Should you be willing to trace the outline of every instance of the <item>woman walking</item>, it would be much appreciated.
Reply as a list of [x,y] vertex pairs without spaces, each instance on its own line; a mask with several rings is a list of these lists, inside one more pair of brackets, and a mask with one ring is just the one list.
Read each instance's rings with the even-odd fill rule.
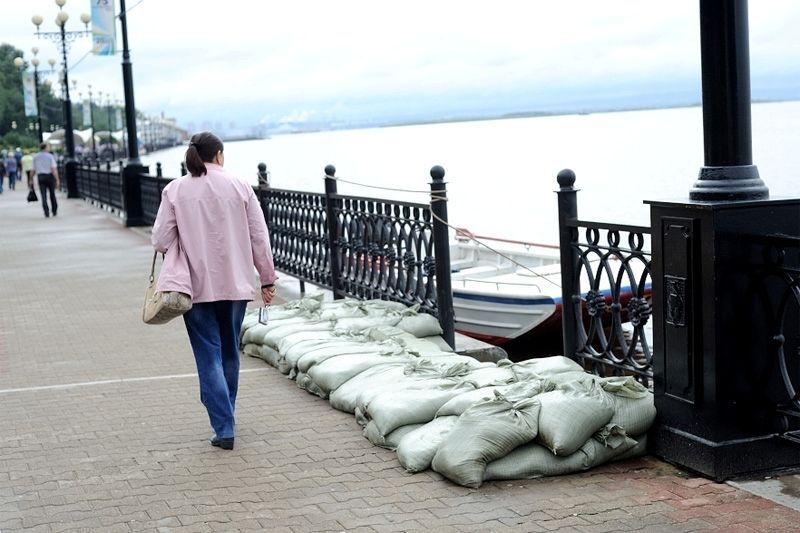
[[[225,449],[233,449],[235,434],[234,414],[239,375],[239,336],[247,302],[254,298],[255,267],[259,275],[261,297],[265,305],[271,302],[275,294],[275,274],[268,232],[262,210],[251,186],[223,169],[224,162],[223,143],[214,134],[203,132],[192,137],[184,159],[190,175],[171,181],[164,189],[161,202],[152,232],[152,244],[157,251],[168,253],[185,253],[188,264],[188,272],[170,272],[165,274],[191,284],[193,307],[183,317],[198,369],[201,401],[206,408],[214,434],[210,444]],[[169,264],[182,264],[179,260]]]

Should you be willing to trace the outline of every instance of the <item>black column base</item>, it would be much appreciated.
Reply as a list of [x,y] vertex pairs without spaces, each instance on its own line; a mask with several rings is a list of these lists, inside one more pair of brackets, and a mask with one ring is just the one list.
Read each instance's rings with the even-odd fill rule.
[[77,179],[77,169],[78,163],[72,159],[65,162],[65,174],[64,178],[67,186],[67,198],[82,198],[78,188]]
[[660,458],[719,482],[735,477],[744,477],[751,474],[762,474],[779,471],[800,471],[800,455],[797,443],[778,435],[768,435],[717,442],[711,441],[676,428],[660,425],[656,425],[648,437],[649,451]]
[[125,214],[125,227],[144,226],[149,225],[144,219],[143,214],[140,175],[148,173],[149,168],[140,164],[127,164],[123,170],[123,202]]
[[729,201],[762,200],[769,198],[769,192],[768,188],[760,177],[757,167],[753,165],[738,166],[702,167],[699,173],[698,179],[694,184],[690,192],[690,199],[697,201]]

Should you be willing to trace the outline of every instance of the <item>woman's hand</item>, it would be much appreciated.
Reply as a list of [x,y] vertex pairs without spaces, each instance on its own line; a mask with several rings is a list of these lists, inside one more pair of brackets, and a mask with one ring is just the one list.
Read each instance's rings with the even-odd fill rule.
[[276,289],[274,285],[269,285],[271,286],[262,287],[261,290],[262,299],[265,305],[269,305],[274,297],[276,293]]

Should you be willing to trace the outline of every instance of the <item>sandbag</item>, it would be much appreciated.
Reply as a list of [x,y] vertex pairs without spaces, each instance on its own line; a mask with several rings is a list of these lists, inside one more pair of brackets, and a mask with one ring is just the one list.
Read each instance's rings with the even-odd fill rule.
[[614,413],[613,405],[605,393],[594,386],[581,389],[557,390],[541,394],[537,396],[541,406],[538,441],[557,455],[566,456],[575,452],[599,429],[609,422]]
[[459,416],[437,416],[436,418],[405,435],[399,442],[397,446],[397,456],[402,466],[409,472],[420,472],[428,469],[435,454],[441,444],[457,422]]
[[486,466],[489,462],[504,456],[513,449],[536,438],[540,407],[539,398],[526,399],[515,404],[498,395],[495,399],[475,404],[464,412],[439,447],[431,463],[432,469],[460,485],[476,488],[482,483]]
[[427,423],[433,419],[438,409],[451,398],[459,394],[463,389],[453,387],[441,388],[431,388],[409,389],[392,391],[376,396],[369,405],[365,414],[368,419],[375,423],[377,429],[383,435],[387,435],[397,428],[405,425],[419,423]]
[[366,370],[358,374],[345,382],[330,393],[329,400],[332,407],[338,410],[353,414],[357,404],[358,396],[362,391],[372,387],[381,388],[384,384],[393,383],[404,377],[404,370],[405,362],[377,365]]
[[333,322],[329,321],[322,321],[322,322],[281,325],[270,330],[263,336],[262,343],[276,349],[278,348],[278,343],[285,337],[291,334],[300,332],[331,331],[333,327]]
[[630,376],[622,377],[600,378],[598,382],[602,389],[608,394],[613,404],[614,414],[609,423],[618,425],[625,429],[626,433],[634,438],[647,432],[655,419],[656,413],[653,394],[643,385]]
[[355,354],[357,355],[344,355],[332,358],[311,367],[308,373],[317,385],[323,390],[329,393],[333,391],[352,377],[373,366],[390,363],[405,362],[411,357],[406,355]]
[[[564,356],[552,356],[550,357],[538,358],[526,360],[518,363],[510,363],[512,369],[518,377],[517,381],[525,381],[534,378],[551,377],[566,372],[583,372],[583,368],[576,362]],[[501,361],[498,365],[502,364],[509,364]]]
[[556,385],[547,379],[533,379],[533,380],[507,385],[486,387],[463,393],[453,398],[441,407],[435,416],[460,415],[472,405],[482,400],[495,398],[494,390],[496,390],[508,400],[514,402],[533,397],[539,394],[553,390]]
[[491,462],[487,465],[484,476],[484,480],[499,480],[524,479],[567,474],[583,471],[611,460],[615,457],[620,456],[635,446],[637,442],[627,437],[622,445],[615,448],[607,447],[595,439],[589,439],[575,452],[567,456],[554,456],[551,451],[538,443],[532,442],[516,448],[506,455]]
[[265,345],[249,344],[245,346],[245,354],[262,359],[273,367],[277,367],[280,355],[277,351]]
[[612,461],[620,461],[633,458],[639,457],[645,455],[647,452],[647,435],[645,434],[636,438],[636,444],[632,447],[623,453],[613,458]]
[[326,392],[319,388],[307,374],[302,372],[298,372],[295,378],[298,386],[303,389],[312,394],[314,394],[324,399],[327,399],[328,395]]
[[422,313],[414,315],[405,316],[394,325],[399,328],[413,335],[418,338],[421,338],[436,335],[441,335],[443,331],[439,323],[438,319],[431,315],[426,313]]
[[400,318],[397,314],[393,315],[369,316],[364,317],[342,318],[336,321],[334,330],[342,332],[361,332],[370,328],[380,326],[394,326],[399,322]]
[[[301,371],[306,373],[313,365],[323,362],[332,357],[348,354],[366,354],[379,352],[384,353],[387,351],[385,346],[380,346],[374,343],[338,342],[340,343],[327,342],[327,343],[311,348],[294,360],[288,357],[285,358]],[[401,351],[396,344],[392,351],[398,353]]]
[[363,430],[363,435],[374,445],[388,449],[395,450],[404,436],[422,426],[422,424],[413,424],[399,427],[386,436],[382,435],[374,423],[368,423]]

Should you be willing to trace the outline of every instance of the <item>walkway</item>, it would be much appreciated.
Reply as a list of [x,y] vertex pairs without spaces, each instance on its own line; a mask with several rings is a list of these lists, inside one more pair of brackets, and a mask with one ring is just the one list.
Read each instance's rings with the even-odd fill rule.
[[707,482],[650,457],[616,464],[579,475],[487,484],[478,490],[456,486],[435,473],[406,474],[392,452],[375,447],[362,437],[353,417],[331,409],[326,402],[303,391],[259,360],[243,357],[236,449],[230,453],[210,446],[208,421],[199,400],[192,356],[181,321],[158,327],[142,325],[139,315],[152,251],[145,233],[124,228],[117,219],[79,200],[62,199],[58,217],[45,219],[38,205],[26,204],[24,190],[0,194],[0,476],[0,531],[55,531],[325,531],[685,531],[714,529],[728,531],[787,531],[800,528],[800,513],[732,486]]

